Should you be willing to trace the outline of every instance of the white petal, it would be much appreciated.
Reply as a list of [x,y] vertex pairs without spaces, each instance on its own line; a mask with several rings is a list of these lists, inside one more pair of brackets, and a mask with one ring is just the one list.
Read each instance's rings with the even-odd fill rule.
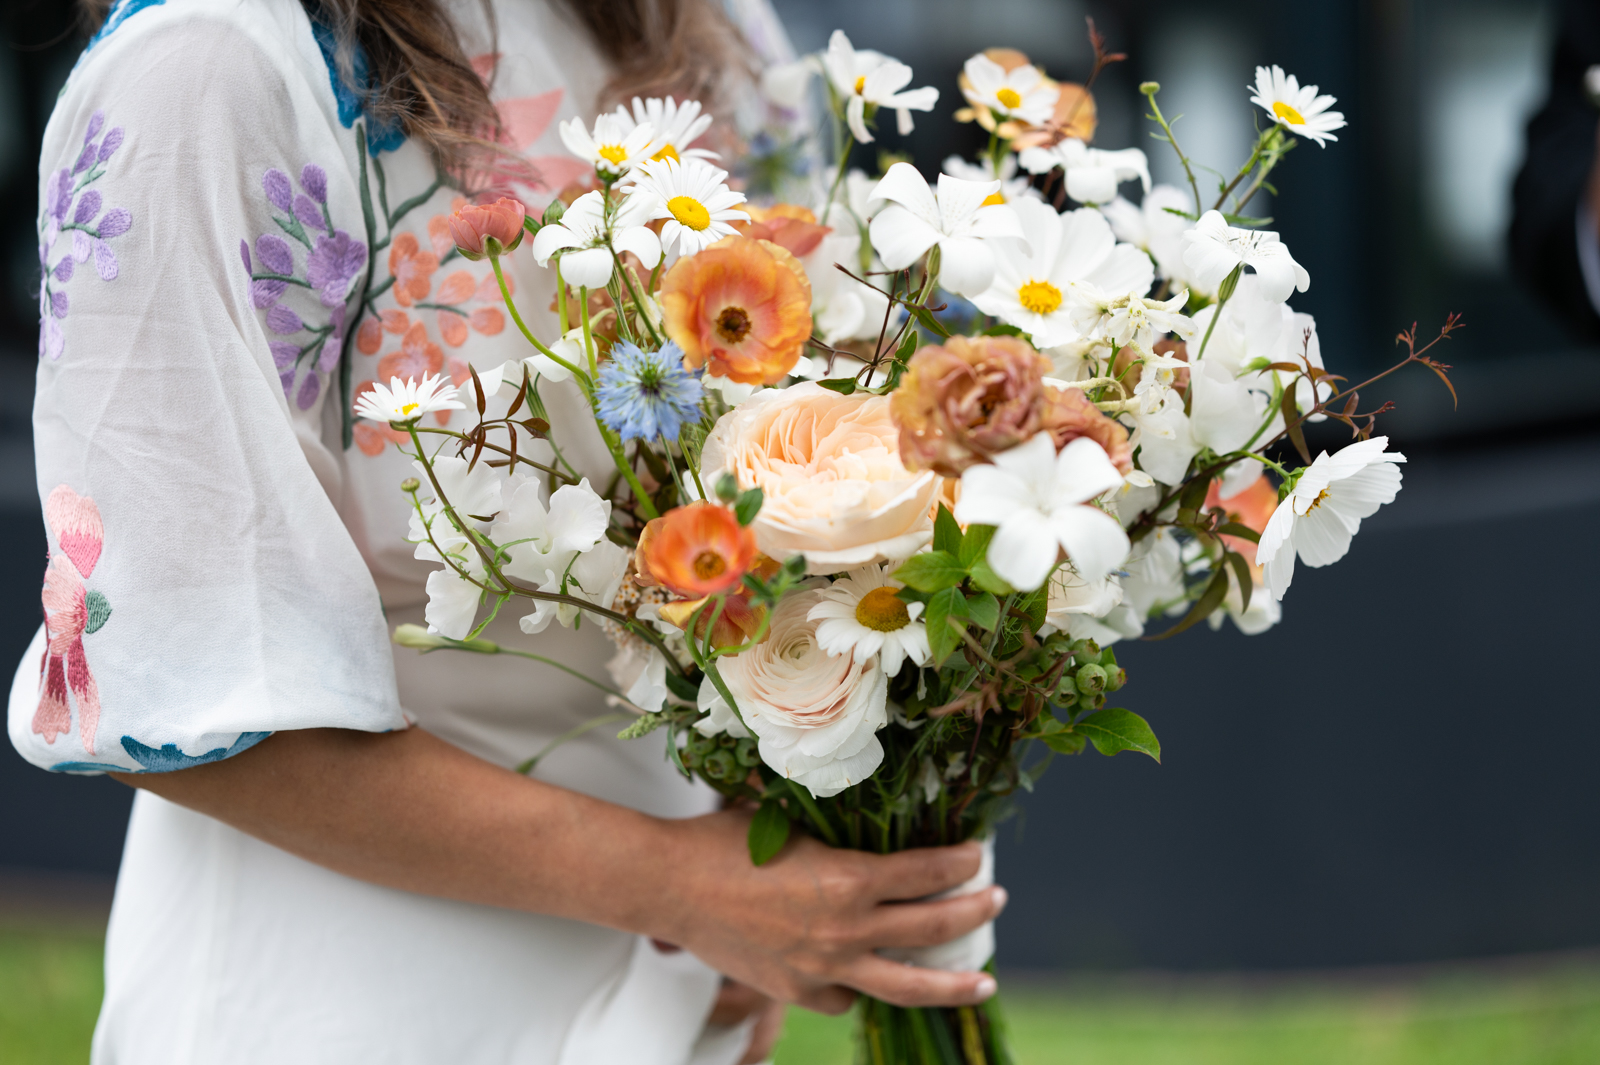
[[940,239],[941,235],[938,230],[902,205],[893,204],[880,210],[870,223],[870,239],[887,269],[894,270],[903,269],[913,263]]
[[566,284],[594,289],[604,288],[611,278],[614,264],[611,252],[604,248],[593,248],[576,251],[567,251],[561,259],[562,277]]
[[1050,514],[1050,525],[1080,575],[1096,581],[1125,562],[1132,545],[1118,521],[1098,509],[1086,505],[1061,508]]
[[1039,511],[1029,508],[1017,510],[1001,523],[987,551],[988,564],[996,573],[1019,590],[1030,591],[1041,586],[1056,564],[1059,539],[1050,521]]
[[[992,283],[995,271],[995,257],[989,246],[982,240],[972,237],[953,237],[940,242],[941,252],[939,282],[948,291],[964,296],[973,296],[983,293]],[[893,270],[886,255],[883,262]]]
[[907,163],[900,162],[892,165],[870,194],[870,198],[887,200],[900,204],[929,226],[937,227],[941,224],[940,206],[926,180],[916,168]]
[[661,259],[662,251],[660,240],[653,230],[642,226],[633,226],[621,230],[614,235],[613,247],[617,254],[631,252],[637,256],[645,268],[653,269]]

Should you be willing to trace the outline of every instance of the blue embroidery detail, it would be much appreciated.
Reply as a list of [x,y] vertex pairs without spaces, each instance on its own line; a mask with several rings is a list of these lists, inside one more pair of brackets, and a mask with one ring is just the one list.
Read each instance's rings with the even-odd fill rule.
[[[314,36],[325,61],[341,124],[347,128],[352,127],[356,119],[362,116],[362,103],[360,97],[340,75],[336,60],[337,43],[330,28],[313,19],[311,25]],[[380,127],[369,122],[367,137],[369,154],[374,156],[383,151],[394,151],[405,141],[404,131],[398,126]],[[369,78],[368,62],[363,51],[357,43],[352,54],[352,73],[358,84],[367,85]]]
[[158,749],[147,746],[128,736],[124,736],[120,742],[129,755],[142,766],[144,772],[167,772],[203,764],[220,761],[249,749],[272,734],[266,731],[241,733],[236,741],[228,748],[217,748],[197,756],[190,756],[179,751],[175,744],[168,743]]
[[110,771],[121,772],[131,772],[126,766],[101,763],[83,762],[63,762],[49,767],[49,771],[62,773],[75,772],[94,772],[98,773]]
[[85,48],[85,52],[91,50],[104,38],[114,31],[131,16],[146,8],[163,4],[166,0],[123,0],[112,7],[100,29],[91,37]]

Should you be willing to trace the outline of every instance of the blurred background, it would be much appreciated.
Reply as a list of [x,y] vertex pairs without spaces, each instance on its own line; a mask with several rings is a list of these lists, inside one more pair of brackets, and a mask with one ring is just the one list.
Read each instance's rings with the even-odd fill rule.
[[[1370,520],[1339,567],[1299,573],[1281,625],[1260,638],[1197,628],[1168,643],[1118,646],[1131,680],[1122,701],[1150,721],[1163,742],[1163,765],[1132,755],[1059,759],[1000,839],[1000,876],[1013,898],[1000,926],[1002,975],[1082,979],[1114,972],[1276,973],[1541,955],[1593,965],[1600,935],[1600,814],[1594,765],[1600,721],[1590,668],[1600,563],[1592,552],[1600,500],[1600,350],[1513,274],[1507,239],[1526,122],[1544,103],[1561,10],[1549,0],[1324,0],[1318,3],[1008,0],[773,0],[800,52],[822,48],[833,27],[905,61],[944,98],[903,140],[887,124],[881,143],[934,174],[945,156],[979,148],[982,131],[950,121],[960,63],[980,46],[1016,46],[1059,79],[1080,81],[1089,67],[1086,16],[1128,57],[1097,84],[1100,148],[1145,147],[1158,181],[1178,178],[1170,150],[1150,140],[1136,85],[1157,78],[1181,141],[1203,165],[1232,172],[1247,153],[1256,119],[1246,89],[1256,64],[1276,63],[1335,96],[1350,125],[1326,150],[1303,142],[1273,177],[1279,194],[1256,201],[1314,280],[1292,305],[1316,316],[1327,366],[1354,379],[1391,361],[1396,333],[1414,322],[1430,337],[1450,310],[1465,313],[1466,327],[1437,354],[1453,365],[1460,406],[1422,369],[1397,376],[1377,395],[1398,405],[1382,425],[1411,459],[1399,501]],[[15,663],[37,626],[45,544],[33,476],[29,422],[37,329],[36,148],[58,88],[81,47],[66,0],[8,0],[0,29],[0,195],[13,206],[0,220],[0,485],[0,661]],[[116,868],[130,793],[110,780],[53,777],[27,766],[5,745],[0,762],[0,904],[61,903],[100,913]],[[1212,679],[1198,697],[1181,695],[1196,674]],[[1593,157],[1593,119],[1578,155]],[[1596,1060],[1506,1055],[1483,1060]]]

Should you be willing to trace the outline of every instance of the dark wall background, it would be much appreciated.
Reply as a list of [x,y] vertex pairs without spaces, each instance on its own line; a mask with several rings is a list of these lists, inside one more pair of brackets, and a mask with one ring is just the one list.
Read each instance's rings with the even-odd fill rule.
[[[1085,14],[1131,59],[1100,82],[1101,147],[1144,146],[1161,174],[1160,145],[1145,140],[1135,85],[1154,77],[1200,148],[1217,114],[1248,131],[1252,66],[1275,61],[1336,96],[1351,125],[1327,151],[1303,144],[1279,171],[1279,196],[1263,206],[1315,282],[1293,305],[1317,315],[1326,360],[1337,373],[1380,366],[1399,327],[1466,310],[1469,328],[1449,345],[1462,409],[1426,375],[1395,381],[1389,431],[1412,458],[1399,501],[1368,522],[1348,558],[1330,570],[1298,572],[1280,627],[1258,638],[1195,629],[1170,642],[1119,647],[1132,681],[1122,701],[1151,720],[1164,745],[1162,766],[1133,755],[1060,759],[1001,836],[1001,876],[1013,893],[999,933],[1009,967],[1268,967],[1396,962],[1600,944],[1600,812],[1591,757],[1600,735],[1589,668],[1600,568],[1591,550],[1600,509],[1600,352],[1578,346],[1509,278],[1499,246],[1522,117],[1537,105],[1553,7],[1529,1],[1343,0],[1288,7],[1259,1],[1087,3],[1058,0],[776,0],[801,50],[820,48],[834,26],[907,62],[946,97],[904,142],[888,129],[881,140],[932,172],[947,153],[977,148],[978,133],[950,122],[960,61],[981,45],[1018,45],[1060,78],[1080,77],[1086,66]],[[0,227],[0,662],[16,662],[37,625],[44,550],[28,434],[36,330],[35,171],[36,140],[78,47],[66,2],[0,5],[0,186],[9,205]],[[6,747],[0,751],[0,867],[113,874],[131,793],[108,779],[58,778],[31,768]],[[1479,185],[1449,182],[1461,151],[1476,152]]]

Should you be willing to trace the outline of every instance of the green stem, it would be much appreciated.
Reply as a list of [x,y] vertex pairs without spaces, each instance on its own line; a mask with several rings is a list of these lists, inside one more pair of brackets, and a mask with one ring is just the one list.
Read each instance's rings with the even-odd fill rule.
[[639,510],[649,520],[661,515],[650,498],[625,455],[620,440],[615,432],[597,420],[596,425],[613,458],[616,467],[629,485],[636,499]]
[[593,729],[609,723],[630,719],[634,715],[623,713],[617,713],[602,716],[575,727],[552,739],[537,753],[516,767],[515,771],[523,775],[529,775],[541,759],[558,747],[585,734]]
[[1198,185],[1188,158],[1179,147],[1169,123],[1165,118],[1155,100],[1156,92],[1150,91],[1146,95],[1153,113],[1151,117],[1162,127],[1168,142],[1176,153],[1185,172],[1193,197],[1194,210],[1198,213],[1201,201],[1198,192]]
[[539,351],[567,370],[575,376],[586,393],[592,391],[592,382],[582,369],[564,359],[537,339],[522,319],[508,290],[498,256],[490,256],[491,264],[508,310],[514,322],[527,340]]
[[617,269],[622,275],[630,296],[633,301],[638,312],[638,317],[644,324],[658,348],[663,344],[662,338],[651,319],[644,305],[642,296],[638,291],[636,282],[630,270],[626,269],[620,258],[614,255],[614,261]]
[[580,299],[580,312],[584,347],[589,369],[589,376],[592,381],[597,380],[597,361],[591,326],[591,322],[588,304],[588,288],[581,285],[579,289]]

